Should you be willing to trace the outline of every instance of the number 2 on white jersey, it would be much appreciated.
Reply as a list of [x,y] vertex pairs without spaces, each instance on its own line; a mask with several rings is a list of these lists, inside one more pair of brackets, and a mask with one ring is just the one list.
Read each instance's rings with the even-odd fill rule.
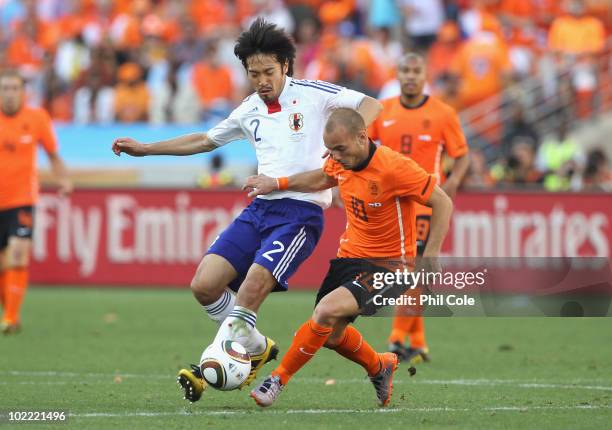
[[278,241],[274,241],[273,244],[274,245],[278,246],[278,248],[273,249],[262,254],[262,256],[272,262],[274,261],[272,257],[269,255],[281,252],[283,252],[285,248],[282,242]]
[[248,124],[251,125],[255,124],[255,127],[253,133],[254,138],[255,142],[257,142],[261,141],[261,138],[257,136],[258,129],[260,125],[260,120],[258,119],[254,119]]

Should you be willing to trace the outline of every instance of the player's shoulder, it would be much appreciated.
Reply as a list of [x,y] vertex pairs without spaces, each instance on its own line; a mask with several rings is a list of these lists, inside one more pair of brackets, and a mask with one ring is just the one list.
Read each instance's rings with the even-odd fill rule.
[[26,121],[37,125],[41,127],[48,127],[52,125],[52,120],[50,115],[44,108],[28,105],[23,106],[19,114],[19,117]]
[[427,96],[429,97],[428,103],[430,103],[430,107],[433,109],[441,111],[445,113],[446,114],[456,114],[456,110],[451,106],[438,97],[436,96],[431,95]]
[[331,96],[337,94],[344,89],[344,87],[325,81],[320,80],[316,80],[298,79],[292,78],[290,83],[290,87],[297,91],[301,93],[307,94],[311,94],[317,96]]
[[416,165],[416,162],[407,156],[386,146],[381,145],[376,149],[379,154],[378,159],[379,164],[385,167],[383,171],[393,174],[394,171],[398,169],[404,169],[412,167],[412,165]]
[[232,111],[231,116],[241,116],[258,111],[261,108],[259,107],[261,99],[258,97],[256,92],[253,93],[244,98],[240,104]]

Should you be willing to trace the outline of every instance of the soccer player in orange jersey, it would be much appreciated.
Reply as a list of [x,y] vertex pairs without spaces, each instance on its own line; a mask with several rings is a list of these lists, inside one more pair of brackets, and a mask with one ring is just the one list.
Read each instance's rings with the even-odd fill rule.
[[[401,89],[401,96],[382,100],[383,111],[369,128],[370,137],[380,143],[411,158],[429,173],[434,175],[448,195],[453,198],[467,171],[469,164],[468,146],[455,110],[434,96],[424,94],[423,90],[426,80],[426,68],[424,59],[419,54],[409,53],[402,57],[398,63],[397,74]],[[389,339],[389,350],[398,354],[401,360],[409,361],[414,364],[423,360],[429,360],[428,347],[425,340],[424,321],[422,316],[402,316],[403,308],[398,308]],[[418,255],[422,255],[428,240],[431,219],[431,209],[426,206],[416,204],[416,235]],[[450,176],[446,179],[442,170],[442,156],[443,152],[455,160]],[[405,341],[408,335],[410,339],[410,347],[405,347]]]
[[324,131],[324,142],[330,155],[323,168],[283,178],[272,178],[261,175],[248,178],[245,188],[250,189],[250,197],[285,189],[303,192],[311,192],[338,186],[346,210],[347,228],[341,238],[337,258],[331,261],[329,270],[317,296],[315,309],[312,317],[297,330],[292,344],[276,369],[250,394],[260,406],[270,406],[293,375],[310,360],[322,346],[333,349],[344,357],[361,365],[367,372],[375,388],[379,404],[384,407],[389,403],[392,390],[392,379],[398,360],[395,353],[377,353],[363,338],[357,329],[349,324],[360,314],[368,315],[374,291],[370,282],[362,281],[364,267],[372,267],[366,259],[406,261],[415,256],[415,202],[428,205],[432,210],[430,238],[424,256],[436,257],[448,228],[453,202],[436,184],[436,179],[411,160],[386,147],[376,147],[368,138],[365,124],[359,113],[342,107],[331,114]]
[[72,186],[67,176],[64,164],[58,153],[58,148],[50,117],[44,110],[24,105],[25,96],[24,81],[16,71],[7,70],[0,73],[0,128],[2,132],[0,139],[0,302],[4,311],[0,325],[1,331],[6,334],[16,333],[20,327],[20,307],[28,284],[28,270],[33,224],[33,208],[38,196],[38,183],[36,162],[37,146],[41,145],[48,154],[52,170],[58,179],[61,194],[70,193]]

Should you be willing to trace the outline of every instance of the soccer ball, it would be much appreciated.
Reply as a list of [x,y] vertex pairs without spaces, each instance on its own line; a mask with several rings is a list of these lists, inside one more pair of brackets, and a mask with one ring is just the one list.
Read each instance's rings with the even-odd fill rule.
[[218,390],[227,391],[238,388],[247,378],[251,369],[251,362],[250,357],[245,348],[239,343],[229,340],[219,342],[215,342],[206,348],[201,357],[200,366],[202,376],[208,385]]

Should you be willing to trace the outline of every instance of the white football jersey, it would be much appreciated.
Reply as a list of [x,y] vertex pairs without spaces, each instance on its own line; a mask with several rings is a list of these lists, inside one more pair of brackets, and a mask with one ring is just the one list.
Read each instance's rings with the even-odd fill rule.
[[[325,150],[323,139],[324,126],[333,109],[341,107],[356,109],[364,98],[364,94],[333,84],[321,81],[298,80],[287,76],[284,87],[276,105],[268,105],[255,93],[246,98],[226,119],[207,132],[209,138],[219,147],[232,141],[247,138],[255,149],[258,165],[258,173],[277,178],[322,168],[324,161],[321,157]],[[278,191],[258,198],[272,199],[289,198],[311,202],[325,208],[329,207],[331,200],[331,190],[326,190],[315,193],[303,193],[288,191]]]

